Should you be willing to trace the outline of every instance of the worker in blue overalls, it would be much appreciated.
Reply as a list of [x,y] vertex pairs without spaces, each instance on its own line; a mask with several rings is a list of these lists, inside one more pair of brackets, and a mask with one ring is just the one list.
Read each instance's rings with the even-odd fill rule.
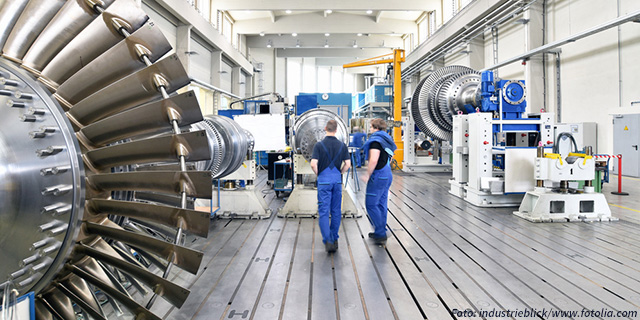
[[363,146],[367,135],[361,131],[361,129],[357,126],[353,127],[353,132],[350,136],[350,147],[358,148],[354,156],[355,161],[354,166],[360,168],[364,162],[364,155],[362,151]]
[[390,164],[392,158],[397,147],[391,137],[386,131],[386,121],[379,119],[373,119],[370,123],[370,128],[371,136],[363,146],[363,150],[368,161],[366,173],[362,175],[362,180],[367,183],[365,204],[367,212],[374,227],[374,231],[367,235],[374,240],[376,244],[385,244],[387,239],[386,230],[388,193],[392,182],[392,174]]
[[351,166],[348,150],[345,144],[336,138],[337,124],[336,120],[329,120],[325,127],[326,137],[321,141],[317,142],[314,147],[310,164],[312,169],[317,176],[317,192],[319,219],[319,224],[324,244],[327,252],[335,252],[338,248],[338,232],[341,220],[342,184],[342,174],[348,170]]

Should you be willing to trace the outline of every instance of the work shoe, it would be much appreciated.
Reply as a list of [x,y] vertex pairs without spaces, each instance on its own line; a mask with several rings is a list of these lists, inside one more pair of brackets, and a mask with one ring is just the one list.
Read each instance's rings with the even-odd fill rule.
[[369,238],[373,239],[375,244],[382,245],[386,244],[387,238],[387,236],[381,237],[376,236],[375,233],[371,232],[368,235]]
[[328,253],[332,253],[336,251],[337,249],[337,247],[335,243],[330,242],[326,242],[325,245],[325,249]]

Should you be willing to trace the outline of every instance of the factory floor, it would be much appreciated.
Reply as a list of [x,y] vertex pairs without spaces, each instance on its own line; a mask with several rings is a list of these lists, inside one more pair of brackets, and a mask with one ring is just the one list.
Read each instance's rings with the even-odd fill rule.
[[[470,205],[447,193],[450,174],[396,173],[390,193],[388,226],[389,238],[386,246],[375,245],[366,235],[372,230],[366,214],[359,218],[342,219],[338,252],[332,255],[325,253],[316,219],[302,218],[277,218],[275,211],[284,204],[265,184],[264,172],[257,186],[264,189],[265,199],[274,212],[271,218],[261,220],[213,219],[209,239],[196,239],[193,245],[206,254],[197,276],[181,271],[173,273],[174,280],[192,291],[182,309],[174,308],[159,299],[151,311],[165,319],[428,319],[531,318],[531,308],[540,313],[534,318],[579,319],[640,319],[640,179],[624,178],[624,188],[631,196],[615,196],[610,193],[617,187],[614,175],[604,191],[617,222],[535,224],[512,215],[513,208],[481,208]],[[364,189],[357,193],[358,206],[364,207]],[[457,313],[453,310],[468,310],[485,314]],[[561,315],[551,313],[559,310],[577,313]]]

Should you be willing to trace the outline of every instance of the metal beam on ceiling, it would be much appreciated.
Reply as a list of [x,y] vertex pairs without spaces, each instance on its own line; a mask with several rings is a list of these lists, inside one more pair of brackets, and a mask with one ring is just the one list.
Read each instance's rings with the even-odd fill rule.
[[287,0],[255,1],[256,0],[217,0],[215,6],[222,10],[291,10],[322,11],[328,9],[335,10],[343,10],[364,11],[368,10],[379,11],[423,11],[427,7],[440,8],[440,0],[407,0],[399,1],[377,0],[352,0],[348,1],[340,0],[309,1]]

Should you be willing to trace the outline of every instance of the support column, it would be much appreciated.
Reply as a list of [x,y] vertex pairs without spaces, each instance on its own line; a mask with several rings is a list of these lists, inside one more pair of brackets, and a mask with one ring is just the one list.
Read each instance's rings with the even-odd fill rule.
[[[528,112],[538,112],[545,107],[544,95],[545,79],[544,81],[542,54],[531,57],[526,63],[525,70],[526,100],[527,99]],[[544,30],[543,17],[543,9],[542,0],[533,4],[523,13],[523,18],[528,20],[525,25],[525,52],[529,51],[543,45],[543,34]]]
[[190,64],[191,42],[191,33],[192,25],[177,25],[176,42],[176,53],[179,59],[188,73],[189,71]]
[[468,51],[467,60],[468,66],[473,69],[476,70],[484,69],[485,65],[484,60],[485,56],[484,51],[484,36],[478,36],[470,41],[470,43],[466,46],[467,53]]
[[210,81],[213,86],[220,88],[221,84],[221,79],[222,63],[222,51],[213,51],[212,53],[211,70],[211,77]]
[[245,96],[252,96],[257,94],[253,92],[254,82],[253,84],[254,78],[252,75],[246,75],[245,94]]
[[232,83],[231,88],[231,92],[237,95],[241,94],[240,93],[241,77],[241,67],[237,66],[233,66],[235,67],[232,67],[232,72],[231,79]]

